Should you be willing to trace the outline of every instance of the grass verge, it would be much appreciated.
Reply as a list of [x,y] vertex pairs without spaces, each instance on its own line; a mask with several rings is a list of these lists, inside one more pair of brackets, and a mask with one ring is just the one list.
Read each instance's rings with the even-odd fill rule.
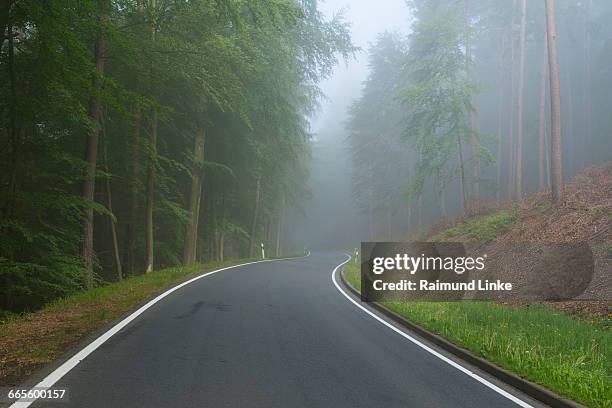
[[[384,306],[409,320],[490,361],[529,380],[542,385],[565,397],[592,407],[612,407],[612,331],[604,326],[581,321],[541,305],[514,307],[488,302],[464,302],[384,302]],[[345,279],[359,291],[360,285],[359,265],[351,262],[345,266]]]
[[202,272],[251,261],[247,259],[237,260],[163,269],[146,275],[131,277],[121,281],[78,293],[53,302],[36,312],[12,316],[0,324],[0,385],[5,386],[18,384],[40,367],[53,361],[88,335],[121,316],[135,307],[173,285],[193,277]]
[[517,209],[513,208],[514,209],[497,211],[487,215],[474,217],[467,219],[454,227],[446,230],[434,237],[434,240],[442,240],[446,238],[454,238],[461,237],[470,241],[483,242],[492,240],[501,234],[510,230],[517,219]]

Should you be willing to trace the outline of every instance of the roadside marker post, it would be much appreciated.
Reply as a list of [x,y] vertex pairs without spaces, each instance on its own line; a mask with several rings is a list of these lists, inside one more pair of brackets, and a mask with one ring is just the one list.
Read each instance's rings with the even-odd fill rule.
[[265,251],[264,244],[265,243],[261,242],[261,258],[264,259],[265,259]]

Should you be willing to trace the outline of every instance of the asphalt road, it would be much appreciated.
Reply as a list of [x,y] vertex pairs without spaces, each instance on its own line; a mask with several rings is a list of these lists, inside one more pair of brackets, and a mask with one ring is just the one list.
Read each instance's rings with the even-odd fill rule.
[[517,407],[515,403],[399,335],[351,303],[332,283],[331,274],[333,268],[347,258],[343,254],[320,252],[305,258],[253,264],[210,275],[179,289],[150,308],[102,345],[55,384],[54,388],[68,388],[70,402],[47,405],[40,400],[31,406],[106,408],[111,407],[283,407],[497,407]]

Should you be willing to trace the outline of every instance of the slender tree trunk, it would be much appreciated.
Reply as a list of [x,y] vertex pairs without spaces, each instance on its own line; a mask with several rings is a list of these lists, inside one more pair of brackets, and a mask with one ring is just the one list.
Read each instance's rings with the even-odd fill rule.
[[390,241],[392,240],[391,235],[391,228],[392,230],[391,221],[391,209],[389,205],[387,205],[385,209],[385,224],[386,234],[385,239],[386,241]]
[[[470,126],[471,134],[469,139],[472,152],[472,158],[471,162],[472,168],[472,190],[473,194],[474,208],[479,207],[480,195],[480,144],[476,134],[477,130],[477,113],[474,95],[470,93]],[[466,58],[465,64],[466,66],[466,75],[468,84],[471,85],[472,77],[472,57],[471,34],[471,29],[470,0],[465,0],[465,36]]]
[[[4,6],[6,10],[6,22],[3,21],[2,34],[4,37],[5,25],[8,37],[8,62],[7,67],[10,86],[9,121],[9,130],[12,150],[11,159],[11,173],[9,177],[9,193],[14,194],[16,191],[18,167],[20,160],[20,141],[18,137],[19,132],[17,128],[17,87],[15,73],[14,46],[14,42],[13,23],[10,14],[11,5],[12,1],[7,1]],[[5,42],[3,36],[0,46]]]
[[521,0],[521,12],[520,35],[519,44],[520,42],[519,85],[517,103],[517,128],[516,151],[516,174],[515,178],[516,184],[516,196],[519,201],[522,201],[523,185],[522,187],[523,159],[523,124],[524,108],[523,106],[525,78],[525,59],[526,37],[525,33],[526,29],[526,0]]
[[515,93],[516,89],[515,82],[515,65],[516,44],[514,32],[515,18],[516,0],[514,0],[512,7],[512,18],[510,30],[511,62],[510,93],[510,109],[509,132],[508,159],[508,175],[507,196],[508,200],[512,200],[513,197],[515,169],[515,157],[514,153],[515,149],[515,136],[514,132],[515,120],[515,104],[516,98]]
[[103,123],[102,127],[103,137],[103,153],[104,167],[107,174],[105,178],[106,195],[107,203],[107,208],[110,213],[109,218],[114,258],[117,274],[118,281],[123,280],[123,272],[120,255],[116,230],[116,220],[113,211],[111,188],[110,180],[109,176],[110,170],[108,163],[107,149],[108,139],[105,131],[105,127]]
[[592,0],[587,0],[586,18],[585,27],[585,79],[584,90],[585,124],[586,142],[584,147],[586,152],[590,151],[592,136],[592,105],[592,99],[591,95],[592,83],[592,33],[591,22]]
[[462,212],[465,216],[469,211],[465,183],[465,170],[463,154],[463,145],[461,136],[458,132],[457,137],[457,141],[459,160],[459,164],[460,176],[459,180],[460,184],[460,188],[462,203]]
[[[145,244],[146,248],[145,269],[145,273],[149,273],[153,271],[154,265],[154,221],[153,217],[154,205],[155,174],[157,159],[157,137],[158,119],[157,110],[154,106],[151,111],[151,124],[149,134],[149,154],[147,168],[147,177],[145,197]],[[150,23],[150,35],[151,43],[155,44],[155,27],[152,20]],[[153,11],[156,6],[155,0],[149,0],[149,8]],[[151,82],[154,76],[153,71],[153,61],[151,61]]]
[[211,226],[212,230],[212,235],[210,240],[212,245],[211,246],[213,252],[213,256],[210,258],[216,261],[219,261],[219,245],[218,241],[220,233],[218,224],[213,217]]
[[570,176],[575,173],[576,165],[576,151],[574,141],[574,118],[573,95],[572,84],[573,86],[570,61],[567,57],[565,61],[567,84],[565,90],[567,91],[565,100],[567,101],[565,114],[566,116],[566,137],[565,141],[567,144],[567,148],[569,152],[573,152],[573,154],[569,154],[566,160],[566,171]]
[[255,203],[252,221],[250,238],[249,243],[249,257],[254,257],[255,255],[256,237],[258,218],[260,203],[261,178],[261,177],[257,175],[256,184],[255,199]]
[[539,190],[542,191],[547,188],[546,175],[545,169],[546,165],[545,152],[546,145],[545,141],[546,125],[545,121],[546,95],[546,86],[548,77],[547,74],[548,67],[547,66],[547,43],[545,39],[544,45],[541,72],[540,83],[539,106],[539,148],[538,152],[539,176]]
[[188,210],[190,219],[186,227],[183,256],[183,265],[189,265],[195,262],[197,244],[198,220],[198,215],[197,211],[199,210],[202,191],[202,185],[204,154],[205,132],[201,127],[196,130],[193,158],[191,186],[189,204]]
[[285,213],[285,207],[286,201],[284,195],[281,201],[281,206],[278,220],[277,225],[276,237],[275,256],[281,256],[281,245],[283,228]]
[[563,191],[562,160],[562,136],[561,123],[559,73],[556,40],[556,29],[554,0],[545,0],[547,28],[548,56],[549,67],[550,85],[551,123],[551,154],[550,158],[551,164],[551,182],[552,200],[555,204],[559,204],[563,201],[564,195]]
[[148,142],[149,146],[149,154],[147,166],[147,173],[145,197],[145,241],[146,246],[145,273],[149,273],[153,271],[154,263],[154,222],[153,218],[154,204],[155,177],[157,157],[157,112],[154,108],[151,113],[151,123]]
[[502,135],[503,113],[504,89],[504,85],[503,65],[506,43],[504,33],[500,37],[500,51],[498,65],[498,80],[499,84],[498,89],[498,106],[497,129],[498,138],[496,160],[497,158],[496,179],[496,199],[499,204],[501,198],[501,171],[502,149],[502,144],[503,140]]
[[[124,255],[127,260],[124,262],[126,275],[135,275],[136,271],[136,254],[137,228],[139,221],[139,193],[141,164],[140,163],[141,135],[142,129],[143,115],[142,108],[139,104],[135,104],[133,108],[133,128],[131,138],[130,177],[129,215],[126,227],[126,234]],[[138,22],[144,25],[146,23],[144,12],[144,0],[137,0]],[[141,84],[137,82],[137,88],[140,89]]]
[[16,194],[19,189],[20,171],[22,164],[22,131],[18,119],[18,101],[17,88],[18,88],[15,71],[14,44],[15,35],[14,30],[14,25],[10,13],[13,2],[10,0],[3,3],[2,13],[2,42],[0,42],[0,49],[4,41],[4,33],[6,29],[8,40],[8,60],[7,66],[10,92],[9,97],[9,134],[11,151],[10,158],[10,168],[8,190],[8,198],[5,209],[0,209],[0,215],[9,216],[14,210],[16,203]]
[[418,195],[417,202],[417,229],[418,236],[419,238],[422,234],[422,230],[424,225],[423,214],[423,194],[421,191]]
[[373,211],[371,199],[371,192],[368,194],[370,195],[370,199],[368,201],[368,236],[370,241],[374,241],[375,240],[374,235],[375,235],[374,228]]
[[219,260],[224,262],[224,250],[225,242],[226,220],[226,209],[225,194],[225,190],[223,187],[221,194],[221,226],[219,234],[218,251]]
[[264,241],[267,249],[269,247],[271,230],[271,220],[269,219],[265,222],[264,227]]
[[[87,164],[86,175],[83,187],[83,197],[85,202],[94,202],[96,165],[97,159],[100,128],[101,104],[101,77],[104,73],[105,55],[105,40],[103,32],[108,10],[108,0],[99,0],[99,7],[101,26],[100,30],[95,41],[94,59],[96,71],[92,80],[94,92],[90,100],[89,115],[92,125],[87,134],[85,145],[85,160]],[[88,288],[93,286],[93,209],[90,205],[84,209],[82,229],[82,251],[81,255],[87,272],[85,284]]]
[[136,232],[138,220],[138,190],[140,174],[140,137],[142,122],[142,110],[139,105],[134,108],[134,126],[132,134],[131,149],[130,199],[129,220],[127,226],[126,241],[127,273],[131,275],[135,275],[135,254]]
[[278,257],[280,253],[280,242],[281,238],[282,220],[279,215],[279,220],[278,218],[276,226],[275,245],[275,256]]
[[[215,204],[214,200],[215,194],[213,190],[211,185],[207,194],[207,198],[205,201],[206,205],[206,209],[205,213],[208,221],[206,224],[207,228],[206,234],[207,238],[206,243],[208,258],[212,260],[216,259],[216,249],[215,237],[217,233],[216,219],[215,210]],[[198,208],[198,213],[200,212]]]
[[225,236],[225,232],[222,230],[221,229],[219,240],[219,259],[222,263],[224,260],[224,256]]
[[438,198],[440,204],[440,208],[441,214],[444,219],[448,218],[448,216],[445,197],[445,184],[443,179],[440,173],[438,172],[436,179]]
[[372,158],[369,158],[368,163],[368,221],[369,237],[370,241],[375,241],[376,233],[375,227],[374,212],[374,188],[375,184],[373,178],[373,167]]

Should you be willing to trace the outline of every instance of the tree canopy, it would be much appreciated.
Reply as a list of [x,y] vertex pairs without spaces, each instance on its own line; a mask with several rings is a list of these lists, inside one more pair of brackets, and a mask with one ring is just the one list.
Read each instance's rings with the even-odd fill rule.
[[[227,257],[249,256],[249,241],[263,241],[281,250],[284,207],[298,205],[304,194],[309,141],[308,116],[313,113],[321,96],[320,81],[328,77],[339,58],[349,58],[354,51],[343,15],[327,21],[317,8],[317,0],[95,0],[62,0],[50,2],[11,0],[0,6],[1,40],[0,57],[0,228],[0,308],[18,311],[35,308],[50,300],[89,285],[144,272],[148,265],[159,267]],[[93,253],[82,249],[91,233]]]

